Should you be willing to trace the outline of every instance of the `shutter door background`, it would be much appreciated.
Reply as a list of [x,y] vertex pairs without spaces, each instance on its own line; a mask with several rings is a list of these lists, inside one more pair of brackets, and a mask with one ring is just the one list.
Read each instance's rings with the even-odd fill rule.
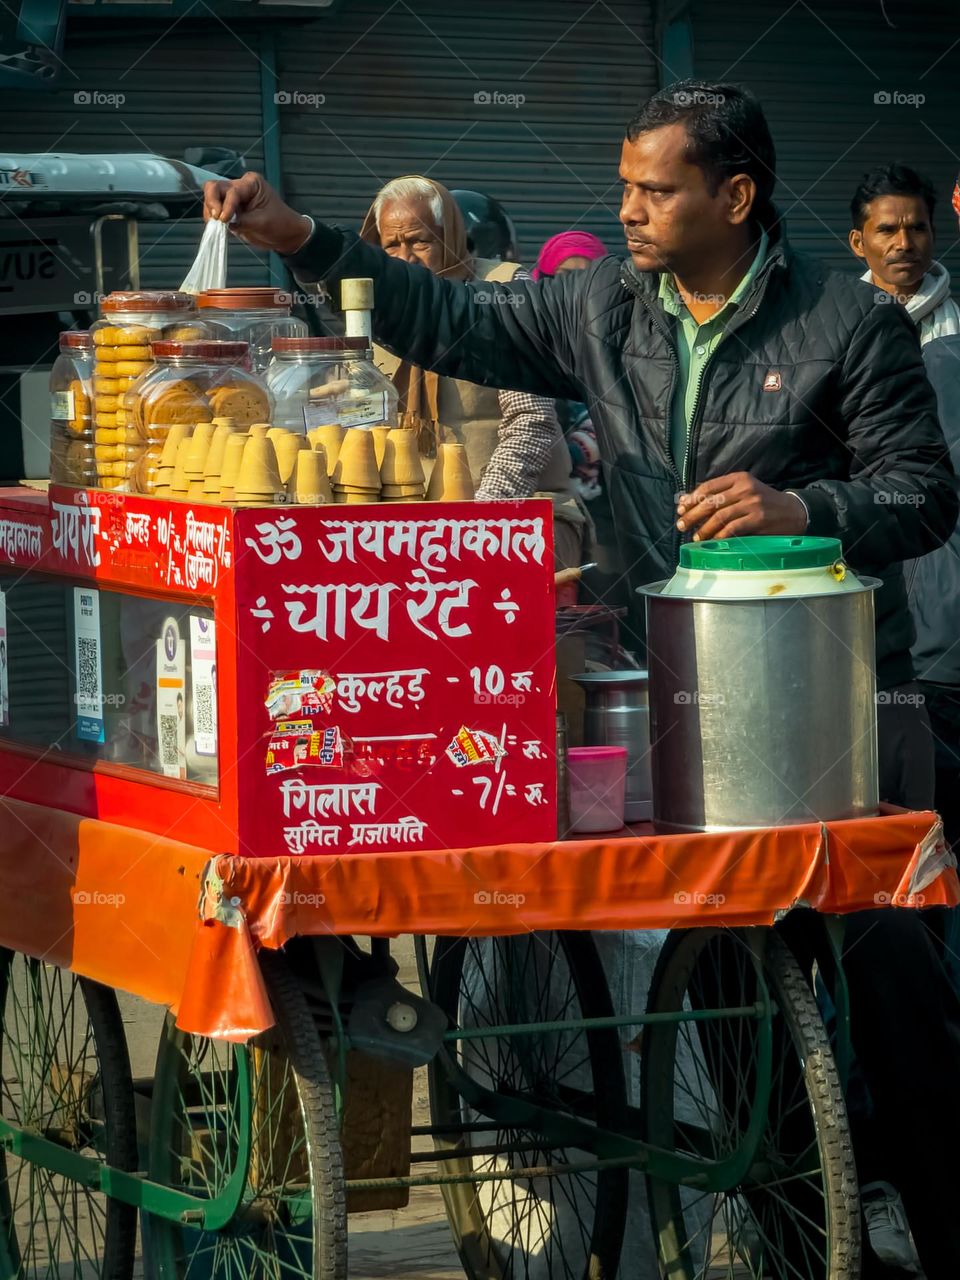
[[[617,168],[625,124],[640,101],[657,87],[651,0],[585,4],[575,0],[487,0],[481,5],[450,4],[448,0],[418,0],[410,5],[389,0],[351,0],[328,20],[297,29],[281,28],[278,37],[279,84],[292,101],[280,108],[286,195],[298,208],[357,228],[380,185],[401,174],[421,172],[450,186],[481,190],[503,202],[518,228],[521,256],[529,262],[549,235],[576,226],[596,233],[618,254],[624,241],[615,215],[619,204]],[[523,105],[474,101],[475,93],[524,94]],[[296,95],[325,95],[323,105],[310,106]]]
[[[62,84],[53,92],[0,92],[4,145],[14,152],[47,151],[80,152],[150,152],[180,160],[187,146],[212,145],[231,147],[245,155],[251,167],[262,168],[263,156],[259,64],[254,33],[233,35],[212,19],[202,27],[160,25],[127,18],[108,27],[92,20],[73,19],[68,30]],[[179,285],[196,253],[202,226],[199,216],[161,223],[140,222],[141,282],[146,289]],[[231,243],[230,280],[235,285],[267,282],[266,257]],[[121,106],[75,104],[74,95],[79,91],[126,95]]]
[[[760,0],[743,0],[735,6],[696,0],[692,7],[695,69],[698,77],[731,80],[748,86],[762,99],[778,152],[778,205],[785,214],[790,242],[847,271],[857,263],[846,244],[850,224],[849,203],[861,174],[876,164],[900,159],[933,181],[937,192],[937,256],[960,276],[957,219],[951,209],[951,192],[960,163],[956,78],[960,46],[960,11],[955,4],[922,0],[805,1],[791,6],[772,6]],[[875,94],[925,94],[921,107],[874,101]]]

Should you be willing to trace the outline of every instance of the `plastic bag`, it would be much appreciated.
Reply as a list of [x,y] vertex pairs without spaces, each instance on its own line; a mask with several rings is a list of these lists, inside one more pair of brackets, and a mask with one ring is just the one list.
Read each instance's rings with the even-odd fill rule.
[[180,287],[182,292],[195,295],[209,289],[223,289],[226,284],[226,264],[228,233],[228,224],[217,219],[211,219],[206,222],[197,255],[185,279]]

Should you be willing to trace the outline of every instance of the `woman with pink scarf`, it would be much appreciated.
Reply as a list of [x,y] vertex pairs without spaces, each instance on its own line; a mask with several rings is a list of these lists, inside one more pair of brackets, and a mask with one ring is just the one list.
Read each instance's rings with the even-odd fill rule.
[[532,276],[535,280],[587,267],[591,261],[608,256],[608,250],[598,237],[584,231],[570,230],[555,235],[546,241],[540,251]]
[[[557,410],[571,456],[573,488],[585,502],[601,497],[602,491],[597,440],[586,406],[573,402],[558,402]],[[608,256],[607,248],[598,237],[584,231],[570,230],[555,235],[546,241],[539,253],[535,267],[531,273],[533,280],[540,280],[589,266],[592,261]]]

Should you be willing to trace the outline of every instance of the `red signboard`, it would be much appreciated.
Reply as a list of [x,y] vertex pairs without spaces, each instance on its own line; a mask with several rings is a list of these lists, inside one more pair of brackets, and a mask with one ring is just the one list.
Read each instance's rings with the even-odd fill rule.
[[252,744],[239,761],[242,851],[255,855],[336,853],[418,847],[428,849],[551,839],[556,831],[553,554],[549,503],[450,504],[296,509],[236,512],[239,717],[243,742]]

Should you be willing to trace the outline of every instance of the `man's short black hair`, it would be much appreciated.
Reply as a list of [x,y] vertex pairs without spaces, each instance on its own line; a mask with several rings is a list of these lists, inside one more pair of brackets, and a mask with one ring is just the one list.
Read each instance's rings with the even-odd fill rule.
[[910,167],[899,162],[893,162],[874,168],[863,175],[851,201],[851,221],[854,228],[862,230],[868,215],[868,206],[875,199],[890,195],[916,196],[922,198],[926,204],[932,226],[936,201],[936,196],[933,184]]
[[762,227],[770,228],[776,220],[772,199],[776,178],[776,155],[773,140],[759,101],[746,89],[738,85],[686,79],[660,90],[645,102],[627,126],[626,137],[633,143],[641,133],[676,123],[684,124],[689,140],[688,160],[704,171],[711,191],[715,193],[724,179],[744,172],[754,179],[757,191],[753,214]]

